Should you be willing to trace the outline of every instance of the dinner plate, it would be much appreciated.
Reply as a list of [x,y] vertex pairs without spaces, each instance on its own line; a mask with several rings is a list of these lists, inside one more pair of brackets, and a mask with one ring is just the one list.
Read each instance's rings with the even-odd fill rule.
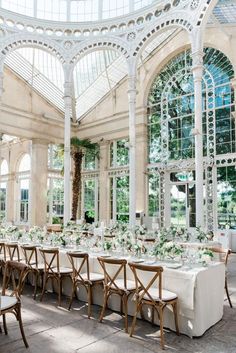
[[166,264],[165,267],[172,269],[177,269],[182,267],[183,266],[179,263],[168,263],[170,264]]
[[145,261],[145,264],[150,265],[152,265],[156,263],[156,261],[154,260],[148,260],[150,261]]
[[143,263],[144,261],[144,259],[132,259],[131,262],[136,263]]

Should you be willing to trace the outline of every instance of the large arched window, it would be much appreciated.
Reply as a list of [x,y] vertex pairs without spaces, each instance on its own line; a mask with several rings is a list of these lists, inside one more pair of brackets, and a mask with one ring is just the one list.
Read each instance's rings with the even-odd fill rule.
[[63,169],[63,155],[61,147],[57,145],[50,144],[48,148],[48,186],[47,199],[48,199],[47,206],[47,223],[52,224],[61,223],[63,218],[64,208],[64,184],[62,171]]
[[[169,204],[170,212],[170,223],[188,226],[195,226],[195,180],[194,161],[195,153],[194,138],[192,132],[194,125],[194,90],[192,70],[192,60],[190,50],[186,50],[169,61],[153,81],[148,99],[149,168],[149,215],[163,217],[164,210]],[[230,80],[234,77],[233,67],[228,58],[221,52],[212,48],[205,48],[203,79],[202,84],[203,94],[203,149],[205,172],[206,218],[208,223],[217,222],[213,210],[214,201],[213,188],[217,188],[217,180],[213,171],[215,163],[226,155],[231,155],[231,163],[234,163],[232,157],[235,153],[235,120],[233,116],[234,106],[234,95]],[[228,175],[218,168],[216,174]],[[170,188],[166,194],[166,189],[168,182]],[[157,183],[160,183],[160,188],[156,191]],[[218,208],[218,222],[220,217]],[[165,201],[169,196],[169,202]],[[230,210],[234,209],[231,204]]]
[[0,170],[0,221],[6,220],[6,213],[7,195],[7,179],[8,181],[7,174],[9,173],[8,164],[6,160],[5,159],[1,161]]
[[29,201],[30,179],[31,159],[29,154],[24,154],[21,158],[19,162],[18,173],[18,190],[17,211],[17,221],[21,223],[26,223],[28,222],[29,214]]
[[[194,157],[194,140],[191,131],[194,126],[194,97],[193,76],[191,70],[192,62],[190,50],[187,50],[182,53],[170,61],[156,77],[151,88],[148,100],[149,149],[149,162],[152,163],[160,162],[164,160],[174,160],[185,159]],[[222,53],[215,49],[205,47],[203,85],[203,122],[204,144],[204,155],[207,155],[207,134],[210,142],[210,135],[215,132],[213,144],[215,144],[215,155],[235,152],[235,124],[231,114],[233,109],[233,93],[231,89],[230,81],[234,77],[234,73],[232,65],[226,56]],[[212,118],[216,122],[213,126],[206,123]]]

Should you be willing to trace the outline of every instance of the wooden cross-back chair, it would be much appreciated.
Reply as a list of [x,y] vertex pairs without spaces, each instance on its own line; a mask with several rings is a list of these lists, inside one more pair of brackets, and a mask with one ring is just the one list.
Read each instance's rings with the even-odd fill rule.
[[228,289],[227,274],[227,267],[229,255],[231,254],[231,249],[226,249],[219,247],[213,247],[209,248],[216,254],[219,254],[219,260],[223,263],[224,263],[226,268],[225,275],[225,289],[228,301],[231,308],[233,308],[233,306],[230,297]]
[[[10,313],[15,315],[16,318],[19,323],[21,334],[26,348],[28,348],[28,344],[25,336],[23,326],[21,314],[21,302],[20,297],[24,286],[25,280],[29,270],[26,264],[14,261],[7,261],[5,266],[4,275],[3,281],[2,294],[0,302],[0,313],[3,317],[3,323],[4,331],[7,336],[7,332],[8,334],[6,319],[6,314]],[[9,282],[9,277],[11,280],[12,288],[12,292],[9,296],[6,292]],[[16,273],[17,275],[17,281],[16,278]]]
[[[102,309],[99,321],[102,322],[108,302],[109,297],[113,294],[119,295],[121,299],[120,305],[120,309],[121,315],[124,310],[125,330],[128,333],[128,299],[131,294],[134,293],[136,287],[134,281],[127,280],[126,273],[126,269],[127,261],[124,259],[114,259],[99,257],[98,260],[103,270],[104,274],[104,300]],[[122,278],[118,277],[122,276]]]
[[76,291],[78,286],[80,285],[84,286],[87,292],[88,306],[88,319],[91,315],[91,306],[93,302],[93,298],[92,289],[94,285],[103,283],[104,277],[102,274],[90,272],[89,265],[89,256],[87,253],[69,252],[68,251],[67,255],[72,266],[72,290],[71,297],[69,305],[68,310],[70,310],[73,300],[75,294],[76,297]]
[[21,260],[18,244],[19,243],[5,243],[6,252],[6,256],[8,257],[10,261],[16,261],[20,262]]
[[71,277],[72,269],[64,267],[60,267],[59,255],[59,251],[58,248],[51,248],[49,249],[39,249],[44,261],[44,267],[43,286],[40,300],[42,301],[46,290],[46,286],[49,279],[53,280],[54,279],[55,279],[58,285],[58,303],[59,307],[61,305],[62,285],[62,280],[67,277]]
[[4,267],[6,260],[6,253],[5,242],[0,241],[0,270],[3,270],[4,268]]
[[36,299],[37,289],[38,282],[40,277],[42,277],[44,268],[44,264],[39,264],[38,261],[38,257],[37,248],[36,246],[28,245],[22,245],[21,248],[25,259],[25,263],[28,265],[29,271],[34,277],[34,292],[33,296],[35,300]]
[[[154,325],[154,315],[156,311],[159,320],[161,345],[162,349],[164,349],[163,313],[166,306],[171,304],[173,311],[175,322],[176,332],[179,336],[177,305],[178,298],[176,294],[166,290],[162,289],[162,276],[163,268],[160,266],[155,266],[143,265],[135,263],[128,263],[134,275],[136,287],[135,299],[136,305],[135,313],[132,324],[130,335],[131,337],[133,335],[136,323],[138,312],[142,313],[142,307],[144,304],[152,306],[152,322]],[[146,280],[148,271],[150,273],[150,277],[149,281]],[[145,285],[143,278],[145,278]]]

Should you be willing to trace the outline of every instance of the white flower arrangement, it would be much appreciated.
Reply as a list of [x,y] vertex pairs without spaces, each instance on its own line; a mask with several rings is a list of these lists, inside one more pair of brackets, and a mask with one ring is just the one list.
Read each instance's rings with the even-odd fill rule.
[[163,255],[168,257],[172,259],[176,257],[181,255],[183,252],[183,248],[178,244],[172,241],[168,241],[163,244],[162,249]]
[[213,259],[214,255],[212,250],[206,248],[206,249],[199,250],[198,254],[200,262],[205,265],[210,263]]

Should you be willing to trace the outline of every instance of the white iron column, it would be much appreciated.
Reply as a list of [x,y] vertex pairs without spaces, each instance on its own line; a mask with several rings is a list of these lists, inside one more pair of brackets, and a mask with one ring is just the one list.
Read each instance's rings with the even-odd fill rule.
[[31,175],[30,198],[29,205],[30,209],[29,216],[29,225],[34,226],[36,225],[42,227],[46,225],[47,217],[47,188],[48,166],[48,141],[37,139],[32,139],[31,162]]
[[110,221],[109,210],[109,199],[110,201],[109,188],[108,168],[109,158],[108,160],[109,154],[109,142],[107,141],[102,141],[100,144],[100,155],[99,162],[100,160],[99,173],[99,220],[104,222],[104,221],[108,224],[109,219]]
[[147,135],[147,128],[145,123],[141,124],[139,122],[139,127],[136,136],[136,174],[137,172],[136,181],[136,187],[137,191],[136,204],[137,209],[135,210],[138,212],[144,212],[147,208],[147,197],[146,199],[147,191],[147,177],[145,172],[147,164],[147,157],[148,155],[147,150],[148,146]]
[[71,121],[70,116],[72,104],[71,89],[72,87],[71,82],[65,82],[64,87],[65,96],[64,94],[65,109],[65,113],[64,132],[64,224],[65,226],[70,219],[71,199],[71,192],[70,177],[71,165],[70,150],[71,128]]
[[204,228],[204,214],[203,183],[203,171],[204,173],[203,164],[203,145],[202,122],[202,88],[203,66],[203,55],[204,55],[202,50],[192,52],[193,65],[192,69],[194,82],[195,111],[195,127],[194,131],[195,139],[195,158],[196,192],[196,225]]
[[134,61],[130,61],[129,64],[128,87],[128,92],[129,114],[129,172],[129,223],[131,227],[134,227],[136,223],[136,92],[136,70]]
[[9,175],[7,183],[7,196],[6,215],[6,221],[8,222],[12,222],[12,224],[15,220],[15,208],[14,206],[16,202],[15,197],[15,196],[17,192],[16,187],[16,175],[14,172],[10,172]]

